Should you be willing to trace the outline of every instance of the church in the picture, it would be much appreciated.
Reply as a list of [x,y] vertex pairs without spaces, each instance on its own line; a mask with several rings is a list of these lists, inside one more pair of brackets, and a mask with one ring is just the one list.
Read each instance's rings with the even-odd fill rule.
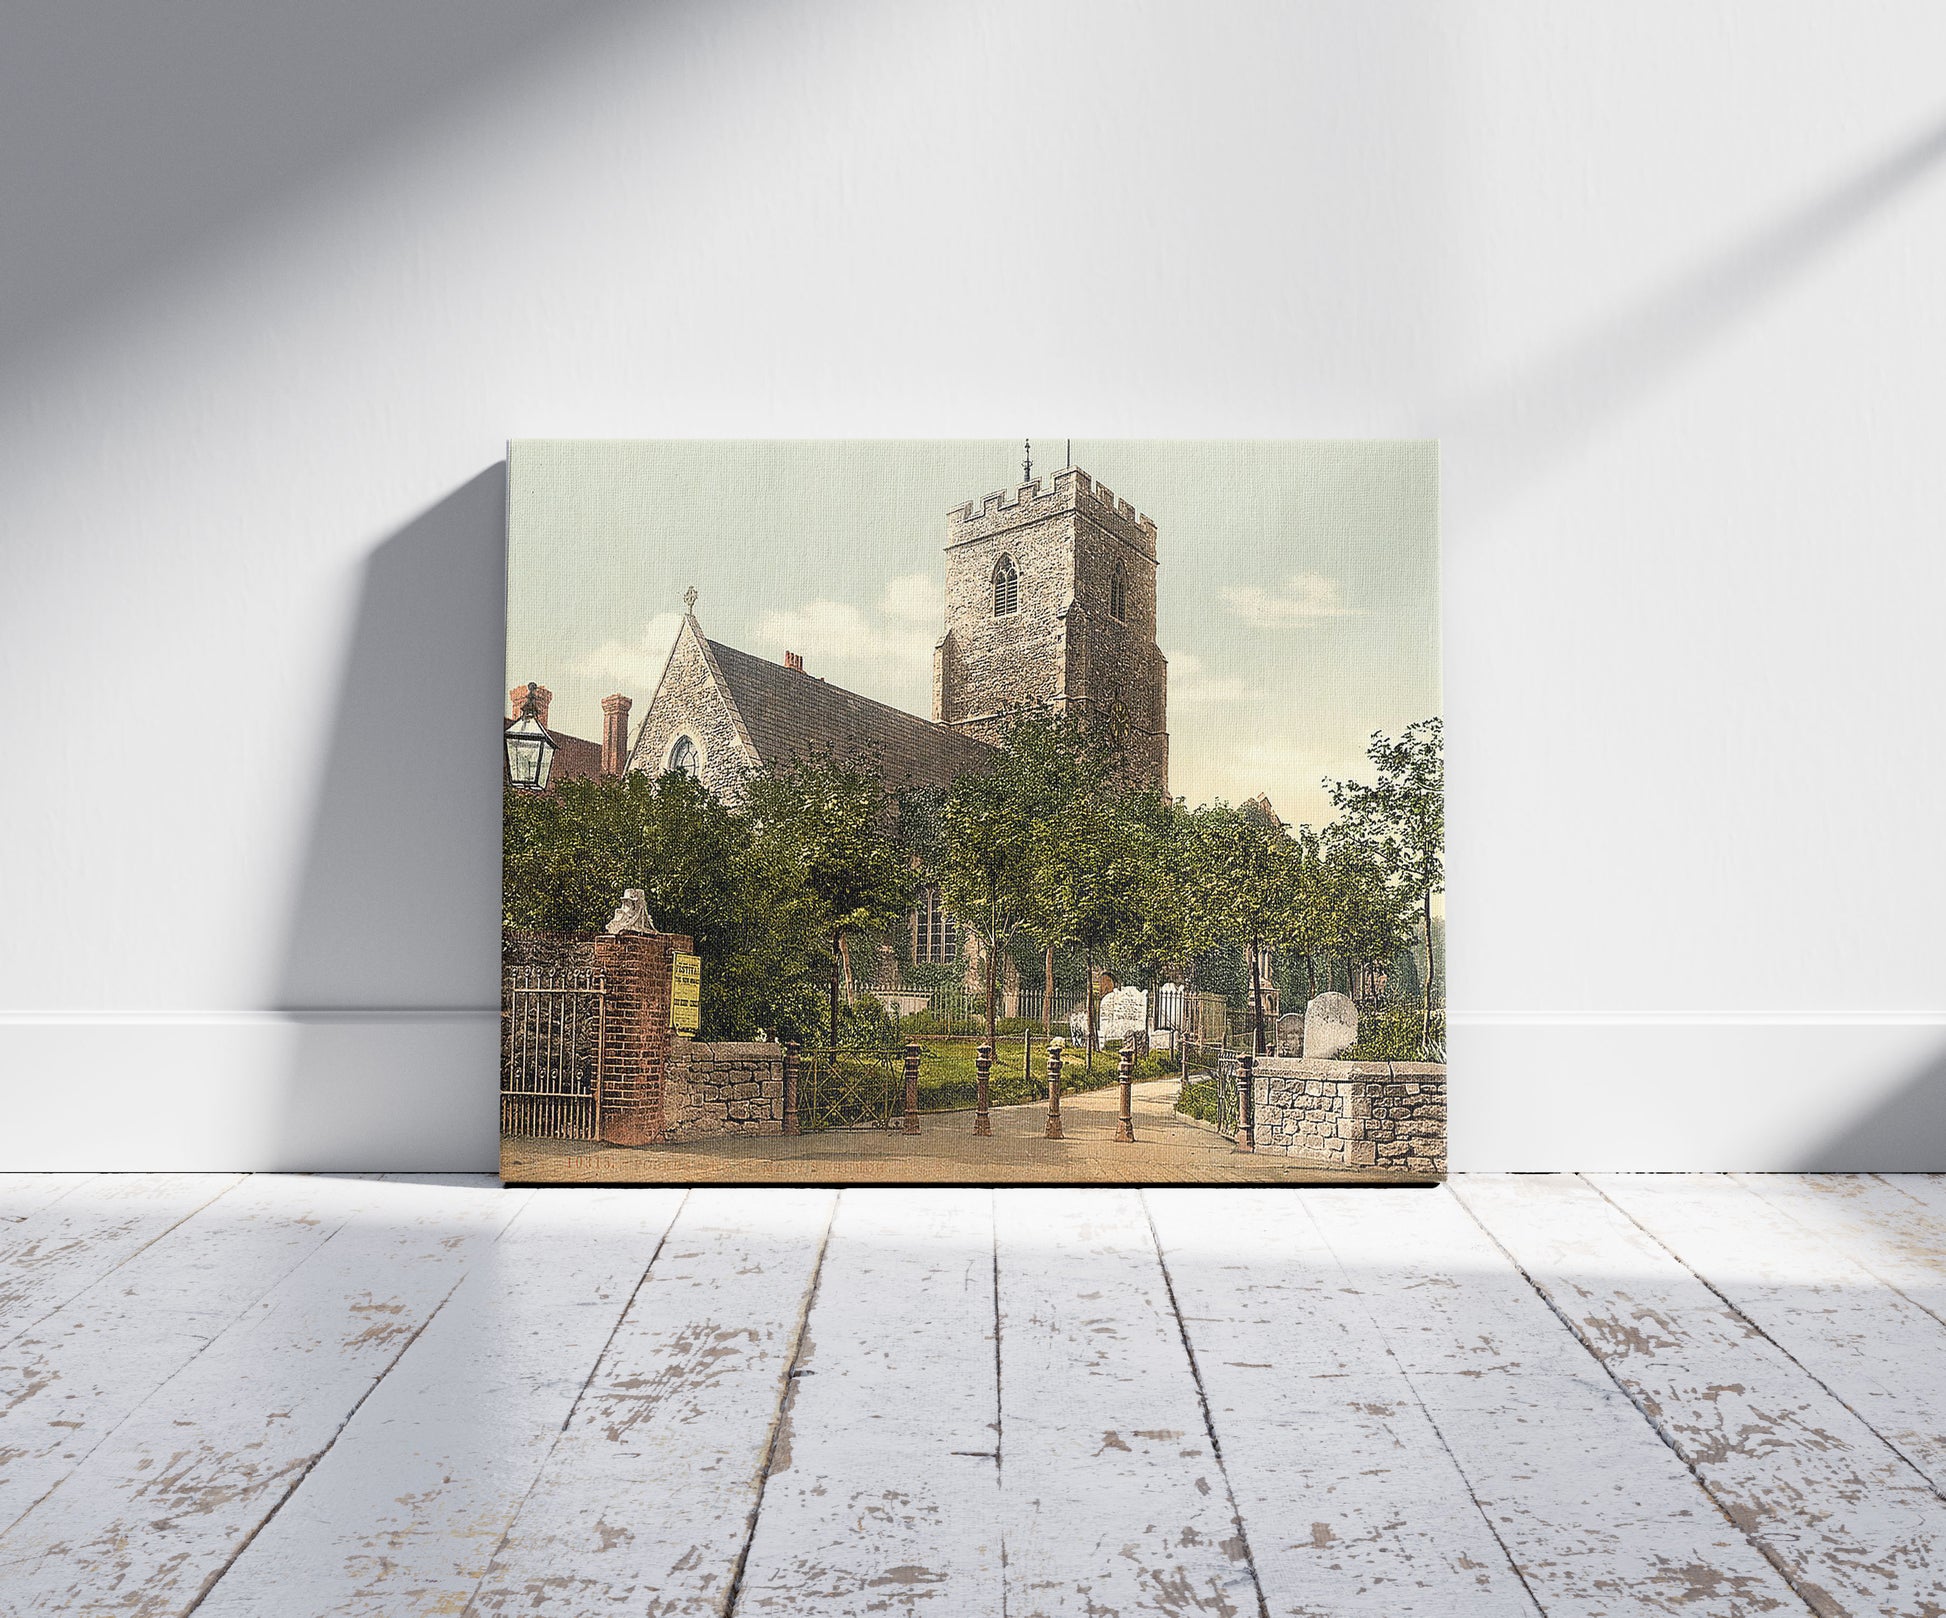
[[650,773],[685,770],[723,797],[734,799],[751,773],[812,752],[875,756],[893,786],[945,786],[979,766],[1012,718],[1035,709],[1072,715],[1115,736],[1140,781],[1168,790],[1167,666],[1156,640],[1158,560],[1156,524],[1072,466],[1056,473],[1047,488],[1037,479],[958,507],[947,516],[944,632],[934,651],[932,713],[928,720],[832,684],[815,674],[817,647],[787,652],[780,664],[706,637],[690,590],[673,651],[629,750],[627,768]]

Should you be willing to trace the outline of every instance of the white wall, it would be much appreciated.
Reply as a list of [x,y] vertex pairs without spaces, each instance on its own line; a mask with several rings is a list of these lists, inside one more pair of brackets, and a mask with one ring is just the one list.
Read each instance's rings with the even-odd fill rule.
[[508,435],[1438,435],[1445,443],[1456,1166],[1946,1166],[1946,1024],[1939,817],[1946,214],[1946,14],[1930,4],[1194,3],[582,4],[41,0],[13,8],[0,75],[0,689],[6,693],[6,861],[0,916],[0,1156],[6,1167],[484,1167],[492,1164],[501,444]]

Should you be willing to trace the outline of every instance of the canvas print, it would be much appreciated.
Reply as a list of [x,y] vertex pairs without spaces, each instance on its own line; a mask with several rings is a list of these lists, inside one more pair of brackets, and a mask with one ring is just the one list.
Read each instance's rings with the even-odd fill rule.
[[516,1183],[936,1183],[1425,1182],[1446,1172],[1445,966],[1436,445],[1422,442],[1142,442],[1027,439],[1005,442],[519,441],[510,446],[500,1113],[503,1176]]

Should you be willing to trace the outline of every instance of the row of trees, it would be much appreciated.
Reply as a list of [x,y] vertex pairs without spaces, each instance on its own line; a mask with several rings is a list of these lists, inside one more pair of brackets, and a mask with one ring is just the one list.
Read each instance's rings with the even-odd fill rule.
[[[950,792],[890,790],[873,761],[812,756],[757,775],[732,807],[685,775],[568,782],[545,796],[509,791],[503,912],[510,928],[578,933],[599,929],[623,887],[645,888],[660,926],[692,935],[704,960],[704,1031],[716,1037],[745,1036],[754,1027],[836,1038],[852,952],[901,924],[926,886],[982,945],[988,1037],[995,1033],[1000,950],[1029,940],[1040,955],[1051,1008],[1057,955],[1078,951],[1086,965],[1093,1027],[1095,966],[1115,960],[1186,982],[1196,960],[1224,947],[1245,951],[1260,1043],[1264,1038],[1260,962],[1270,947],[1303,961],[1308,994],[1315,961],[1340,963],[1349,982],[1385,969],[1418,933],[1426,948],[1422,1024],[1430,1032],[1436,998],[1433,899],[1443,886],[1443,769],[1439,720],[1371,740],[1372,782],[1329,782],[1337,818],[1324,828],[1282,826],[1266,803],[1188,805],[1132,783],[1121,756],[1105,738],[1068,719],[1031,715],[1014,724],[988,773],[963,777]],[[805,986],[814,974],[824,980],[821,1009]]]
[[[1344,962],[1350,981],[1390,965],[1418,921],[1429,964],[1434,961],[1432,899],[1443,889],[1443,751],[1439,720],[1415,723],[1397,741],[1377,734],[1368,749],[1375,780],[1329,783],[1338,818],[1324,829],[1285,827],[1264,800],[1189,806],[1130,783],[1114,750],[1070,721],[1035,716],[1014,726],[994,772],[960,782],[945,803],[934,867],[948,908],[977,931],[985,948],[989,1033],[995,1008],[994,966],[1006,935],[1022,931],[1042,946],[1049,1001],[1056,950],[1079,950],[1087,963],[1092,1028],[1093,963],[1113,958],[1139,963],[1152,983],[1165,973],[1186,981],[1196,959],[1225,946],[1242,949],[1251,974],[1250,1001],[1263,1045],[1264,951],[1283,948],[1310,967],[1320,956]],[[1423,980],[1422,1031],[1429,1034],[1438,984],[1431,969]]]

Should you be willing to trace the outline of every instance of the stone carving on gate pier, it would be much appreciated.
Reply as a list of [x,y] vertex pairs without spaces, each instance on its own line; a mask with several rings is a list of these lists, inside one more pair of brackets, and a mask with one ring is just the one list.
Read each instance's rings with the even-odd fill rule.
[[645,890],[632,888],[625,891],[620,904],[606,925],[605,931],[613,937],[627,933],[653,934],[658,930],[646,904]]

